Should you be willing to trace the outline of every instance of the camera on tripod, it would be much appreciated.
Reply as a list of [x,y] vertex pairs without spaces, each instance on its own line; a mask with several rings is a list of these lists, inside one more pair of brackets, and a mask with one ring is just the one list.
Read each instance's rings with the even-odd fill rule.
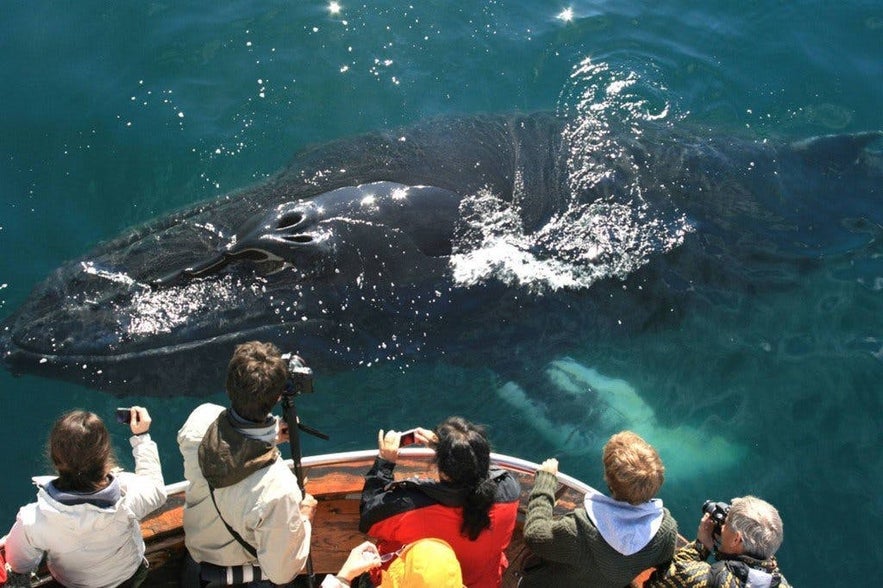
[[286,361],[288,372],[288,376],[283,393],[285,395],[292,396],[296,396],[303,393],[313,393],[313,370],[307,366],[302,357],[292,353],[282,354],[282,359]]

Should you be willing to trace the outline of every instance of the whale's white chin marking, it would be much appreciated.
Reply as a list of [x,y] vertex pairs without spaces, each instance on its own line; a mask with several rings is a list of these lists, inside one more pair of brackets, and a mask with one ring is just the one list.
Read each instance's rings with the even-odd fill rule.
[[571,414],[558,421],[541,398],[532,398],[515,382],[508,382],[497,389],[498,396],[507,403],[523,413],[537,431],[564,455],[579,456],[596,456],[600,462],[603,445],[612,434],[624,430],[631,430],[639,434],[657,449],[666,467],[666,479],[670,481],[702,477],[733,467],[747,455],[746,448],[721,436],[688,426],[666,427],[658,422],[654,411],[627,381],[606,376],[569,358],[552,361],[546,368],[547,379],[559,392],[569,396],[585,406],[585,418],[582,422]]

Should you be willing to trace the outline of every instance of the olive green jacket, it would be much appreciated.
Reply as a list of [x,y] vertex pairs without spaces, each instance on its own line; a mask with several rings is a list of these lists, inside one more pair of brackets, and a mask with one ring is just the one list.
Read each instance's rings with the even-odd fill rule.
[[669,568],[657,570],[645,584],[645,588],[743,588],[748,585],[759,588],[789,588],[789,584],[779,571],[777,563],[774,557],[764,560],[760,560],[744,555],[718,561],[712,565],[706,562],[709,552],[698,540],[679,548]]
[[556,477],[543,471],[537,473],[536,482],[530,497],[523,538],[537,558],[525,566],[521,588],[541,588],[581,586],[587,588],[621,588],[628,585],[640,572],[652,567],[668,563],[674,555],[677,538],[677,524],[668,510],[664,508],[664,517],[658,531],[646,546],[636,553],[626,556],[613,549],[603,538],[583,507],[556,519],[553,515],[554,495],[557,485]]

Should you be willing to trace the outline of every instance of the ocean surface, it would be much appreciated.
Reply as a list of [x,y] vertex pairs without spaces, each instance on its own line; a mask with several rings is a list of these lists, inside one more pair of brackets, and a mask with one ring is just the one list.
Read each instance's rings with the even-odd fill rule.
[[[883,4],[866,0],[773,2],[495,1],[250,2],[122,3],[4,1],[0,23],[0,316],[11,314],[50,271],[99,242],[158,215],[258,182],[280,168],[302,147],[372,130],[400,126],[441,115],[546,110],[567,114],[590,111],[642,121],[650,119],[758,140],[801,140],[812,136],[883,129]],[[548,386],[573,384],[605,393],[619,420],[658,444],[668,467],[661,496],[688,538],[694,538],[703,500],[757,494],[779,507],[786,529],[780,565],[793,586],[863,586],[879,575],[883,550],[875,548],[883,522],[881,436],[883,361],[883,255],[880,226],[872,225],[862,253],[823,252],[824,262],[803,270],[788,288],[758,288],[714,300],[667,328],[595,340],[548,365]],[[468,368],[434,359],[403,366],[392,361],[337,374],[317,374],[315,394],[297,398],[302,420],[331,435],[330,442],[304,437],[304,454],[374,448],[377,429],[431,426],[452,413],[487,424],[496,450],[536,461],[556,455],[563,471],[603,489],[599,448],[608,434],[597,417],[598,396],[577,397],[567,406],[569,428],[585,410],[586,430],[561,429],[555,411],[532,413],[543,401],[543,387],[521,390],[529,400],[520,407],[499,399],[518,392],[494,367]],[[50,472],[44,449],[48,429],[59,414],[74,407],[93,410],[112,423],[114,407],[142,404],[151,409],[167,482],[183,477],[174,433],[201,399],[170,389],[170,398],[117,398],[76,385],[1,371],[0,376],[0,449],[5,470],[0,488],[0,534],[13,523],[18,506],[34,498],[29,476]],[[120,462],[132,467],[125,429],[111,423]],[[223,403],[223,374],[218,374],[218,392],[209,399]],[[883,211],[883,202],[868,202],[871,213]]]

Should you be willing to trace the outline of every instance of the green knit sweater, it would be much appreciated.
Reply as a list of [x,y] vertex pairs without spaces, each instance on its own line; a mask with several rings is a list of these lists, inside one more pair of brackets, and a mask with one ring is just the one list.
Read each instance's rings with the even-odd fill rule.
[[530,497],[524,532],[525,541],[535,555],[543,559],[542,564],[526,567],[520,588],[541,588],[581,586],[587,588],[623,588],[643,570],[671,561],[674,553],[677,539],[677,523],[666,508],[660,528],[652,539],[641,551],[626,557],[607,544],[582,507],[557,519],[553,518],[554,493],[557,487],[556,477],[543,471],[537,473],[535,484]]

